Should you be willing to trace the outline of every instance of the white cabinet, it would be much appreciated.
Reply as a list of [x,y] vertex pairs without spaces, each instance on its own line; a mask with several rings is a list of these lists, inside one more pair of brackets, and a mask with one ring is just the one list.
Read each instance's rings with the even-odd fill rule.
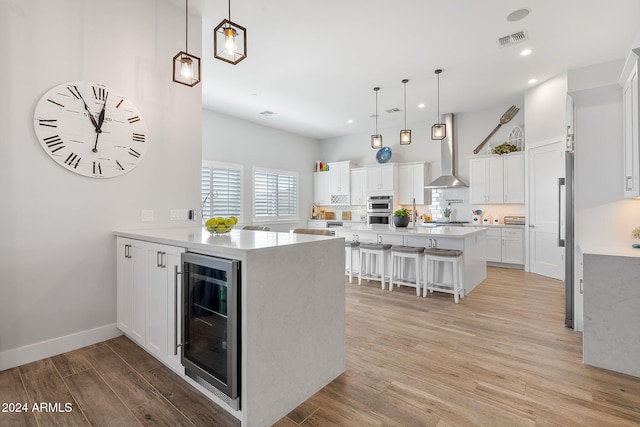
[[513,264],[524,265],[524,232],[523,228],[494,227],[488,226],[485,235],[486,248],[485,253],[486,261],[491,262],[507,264]]
[[624,198],[640,197],[640,151],[639,126],[640,113],[639,108],[638,64],[639,62],[640,48],[633,49],[627,60],[620,79],[620,83],[623,88],[623,127],[624,149]]
[[144,347],[146,339],[146,258],[144,242],[118,237],[117,242],[117,327],[138,344]]
[[363,167],[358,169],[351,169],[350,176],[350,193],[351,205],[356,206],[362,206],[366,205],[367,200],[366,191],[366,171]]
[[524,248],[523,229],[517,228],[502,228],[501,232],[502,244],[502,262],[510,264],[524,264]]
[[518,152],[502,156],[503,164],[503,202],[513,204],[525,204],[525,185],[524,172],[525,168],[524,161],[524,153]]
[[431,181],[430,164],[423,162],[418,163],[413,163],[401,164],[398,168],[398,199],[397,203],[403,205],[412,205],[414,198],[417,205],[430,205],[432,201],[431,198],[431,190],[423,187]]
[[396,165],[384,165],[382,166],[370,166],[366,168],[366,177],[367,195],[396,195],[397,191],[398,172]]
[[524,153],[518,152],[499,156],[495,155],[470,159],[470,198],[472,204],[501,204],[505,203],[524,204]]
[[328,163],[329,167],[330,185],[330,196],[349,196],[350,192],[350,161],[342,161],[340,162],[334,162]]
[[175,330],[180,336],[181,314],[181,288],[178,274],[180,270],[181,256],[185,249],[169,246],[150,243],[145,243],[147,270],[147,336],[145,349],[172,368],[180,370],[181,366],[179,355],[174,355],[175,345]]
[[313,175],[314,202],[316,206],[326,206],[330,205],[330,172],[314,172]]
[[174,354],[175,332],[180,338],[181,318],[181,288],[178,274],[180,270],[182,248],[117,237],[117,327],[150,353],[177,372],[184,372],[179,356]]
[[487,229],[485,234],[486,250],[486,261],[495,262],[502,262],[502,241],[501,230],[497,228],[492,229]]

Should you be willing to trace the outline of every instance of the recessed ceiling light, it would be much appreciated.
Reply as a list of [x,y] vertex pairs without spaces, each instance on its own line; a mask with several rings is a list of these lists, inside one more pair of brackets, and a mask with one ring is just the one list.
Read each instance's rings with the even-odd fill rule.
[[421,103],[422,104],[418,104],[418,108],[425,108],[425,104]]
[[515,22],[525,18],[530,13],[530,9],[520,9],[511,13],[507,16],[507,20],[511,22]]
[[350,124],[354,122],[353,121],[352,119],[348,119],[350,120],[346,120],[348,121],[346,122]]
[[532,50],[530,49],[525,49],[520,52],[521,57],[522,56],[526,56],[532,53]]
[[538,80],[534,78],[532,80],[531,78],[528,82],[529,84],[533,84],[537,82]]

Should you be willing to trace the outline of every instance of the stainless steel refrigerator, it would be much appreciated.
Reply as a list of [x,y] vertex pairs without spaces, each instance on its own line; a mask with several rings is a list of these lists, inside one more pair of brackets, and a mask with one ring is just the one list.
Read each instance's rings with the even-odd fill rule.
[[566,128],[567,130],[566,136],[565,169],[565,176],[558,181],[559,215],[558,246],[565,248],[565,278],[564,282],[565,292],[565,325],[570,328],[574,328],[575,324],[574,313],[575,315],[575,291],[574,284],[575,280],[574,267],[575,237],[574,218],[574,112],[573,99],[567,94]]

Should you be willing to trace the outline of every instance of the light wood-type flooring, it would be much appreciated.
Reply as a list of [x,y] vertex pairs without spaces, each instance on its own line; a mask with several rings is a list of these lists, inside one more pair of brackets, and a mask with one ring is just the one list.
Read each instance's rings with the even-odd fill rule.
[[[564,296],[562,283],[518,270],[489,268],[487,280],[456,305],[451,295],[434,293],[425,298],[416,296],[413,288],[381,290],[378,282],[346,283],[347,329],[347,371],[278,422],[277,427],[309,426],[640,426],[640,379],[584,365],[581,354],[581,334],[564,327]],[[50,402],[71,403],[71,412],[0,413],[0,426],[67,426],[86,425],[109,426],[162,425],[234,426],[239,424],[124,336],[96,345],[0,372],[0,402]]]

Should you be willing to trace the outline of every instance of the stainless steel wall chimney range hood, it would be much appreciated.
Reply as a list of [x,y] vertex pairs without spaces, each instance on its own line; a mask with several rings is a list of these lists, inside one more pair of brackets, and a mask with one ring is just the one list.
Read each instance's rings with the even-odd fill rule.
[[453,124],[453,113],[444,114],[444,122],[446,125],[446,136],[441,142],[441,176],[424,187],[427,188],[462,188],[469,186],[455,176],[455,156],[456,152],[455,135]]

